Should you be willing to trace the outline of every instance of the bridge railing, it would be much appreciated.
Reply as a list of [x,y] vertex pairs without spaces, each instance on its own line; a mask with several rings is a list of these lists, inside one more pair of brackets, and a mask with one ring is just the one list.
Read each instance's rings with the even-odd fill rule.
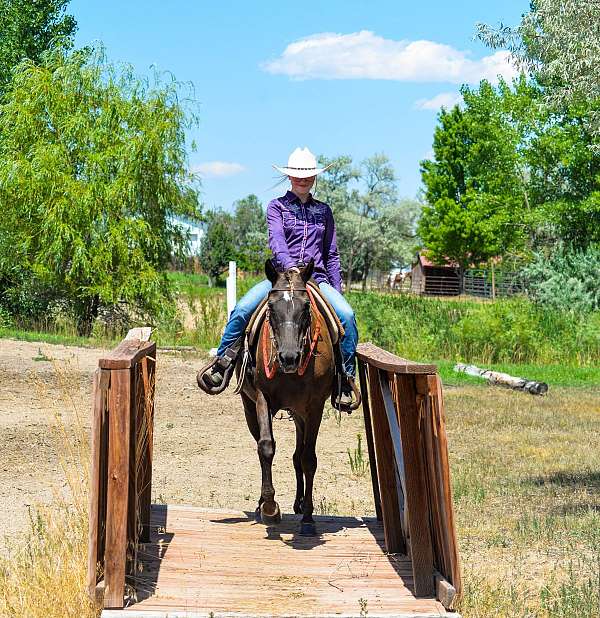
[[415,596],[436,596],[447,608],[452,605],[453,597],[461,592],[461,580],[452,501],[441,381],[435,365],[420,364],[400,358],[370,343],[358,345],[357,359],[376,512],[379,519],[383,521],[386,552],[406,554],[411,557]]
[[149,542],[150,524],[155,369],[156,344],[148,341],[150,329],[133,329],[113,351],[99,360],[99,365],[94,375],[92,416],[89,521],[88,590],[90,595],[98,598],[106,608],[123,608],[127,575],[135,577],[138,542]]

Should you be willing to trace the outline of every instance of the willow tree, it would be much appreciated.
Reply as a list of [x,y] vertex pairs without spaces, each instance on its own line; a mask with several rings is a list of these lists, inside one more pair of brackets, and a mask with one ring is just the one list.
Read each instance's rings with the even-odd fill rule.
[[196,120],[194,114],[180,101],[180,86],[174,81],[165,82],[157,77],[151,84],[136,78],[129,68],[116,69],[105,61],[102,48],[70,52],[58,49],[46,54],[40,65],[24,60],[15,70],[11,88],[0,111],[0,275],[7,279],[19,272],[53,290],[53,295],[76,316],[80,332],[88,333],[100,307],[125,303],[137,312],[155,313],[170,293],[164,270],[172,255],[181,252],[187,240],[173,221],[173,215],[197,216],[199,195],[188,171],[184,130]]
[[[513,28],[502,24],[496,28],[481,23],[477,24],[479,37],[488,45],[495,48],[508,48],[512,54],[513,60],[535,78],[543,88],[544,97],[550,108],[561,110],[567,107],[600,100],[600,0],[531,0],[529,11],[523,15],[518,26]],[[596,149],[600,140],[600,112],[592,107],[584,119],[589,125],[596,139]]]

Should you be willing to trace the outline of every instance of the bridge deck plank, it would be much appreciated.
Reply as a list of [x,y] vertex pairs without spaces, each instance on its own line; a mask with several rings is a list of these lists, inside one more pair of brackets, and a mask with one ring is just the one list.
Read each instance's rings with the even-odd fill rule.
[[449,613],[433,598],[415,598],[411,565],[406,556],[387,556],[384,552],[382,524],[373,518],[333,517],[316,517],[320,537],[310,538],[297,536],[299,516],[285,514],[281,524],[270,528],[255,523],[248,513],[169,505],[152,505],[151,542],[143,546],[139,554],[142,569],[136,578],[138,600],[123,610],[104,610],[103,618],[176,617],[237,616],[360,616],[362,602],[369,618],[389,616],[429,618],[458,615]]

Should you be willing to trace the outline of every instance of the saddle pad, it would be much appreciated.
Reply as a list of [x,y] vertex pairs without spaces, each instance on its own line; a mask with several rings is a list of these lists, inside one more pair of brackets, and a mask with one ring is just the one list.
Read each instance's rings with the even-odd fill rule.
[[[310,280],[307,285],[311,287],[317,308],[323,317],[327,325],[333,346],[343,337],[344,331],[337,315],[314,281]],[[252,316],[246,330],[249,346],[253,345],[255,341],[265,316],[267,307],[267,297],[265,297],[255,311]]]

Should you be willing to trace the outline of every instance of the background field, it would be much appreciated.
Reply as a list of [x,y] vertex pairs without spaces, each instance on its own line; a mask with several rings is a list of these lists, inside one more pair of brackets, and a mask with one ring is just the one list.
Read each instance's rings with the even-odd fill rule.
[[[465,618],[552,616],[597,616],[600,591],[600,476],[597,464],[600,459],[600,387],[551,386],[548,396],[540,398],[496,388],[456,383],[445,386],[452,477],[466,592],[461,609]],[[0,615],[31,615],[80,616],[86,539],[84,486],[91,373],[101,353],[99,349],[57,346],[2,339],[0,343],[0,374],[6,378],[0,390],[0,449],[4,456],[0,472],[0,523],[11,549],[0,562]],[[230,392],[212,399],[199,392],[194,380],[200,357],[161,353],[159,357],[157,393],[156,446],[153,500],[253,510],[259,489],[259,467],[253,443],[244,423],[239,399]],[[347,451],[357,448],[357,434],[364,436],[361,414],[337,418],[329,408],[319,439],[315,502],[320,513],[374,514],[368,474],[352,474]],[[294,437],[293,423],[283,418],[275,422],[277,449],[274,471],[276,491],[284,512],[291,509],[294,485],[291,458]],[[27,604],[44,592],[49,567],[80,573],[63,586],[64,605],[58,603],[52,615],[47,608]],[[37,516],[34,504],[53,500],[58,506]],[[16,549],[29,529],[29,549]],[[57,567],[52,544],[64,558]],[[34,571],[28,556],[36,556]]]

